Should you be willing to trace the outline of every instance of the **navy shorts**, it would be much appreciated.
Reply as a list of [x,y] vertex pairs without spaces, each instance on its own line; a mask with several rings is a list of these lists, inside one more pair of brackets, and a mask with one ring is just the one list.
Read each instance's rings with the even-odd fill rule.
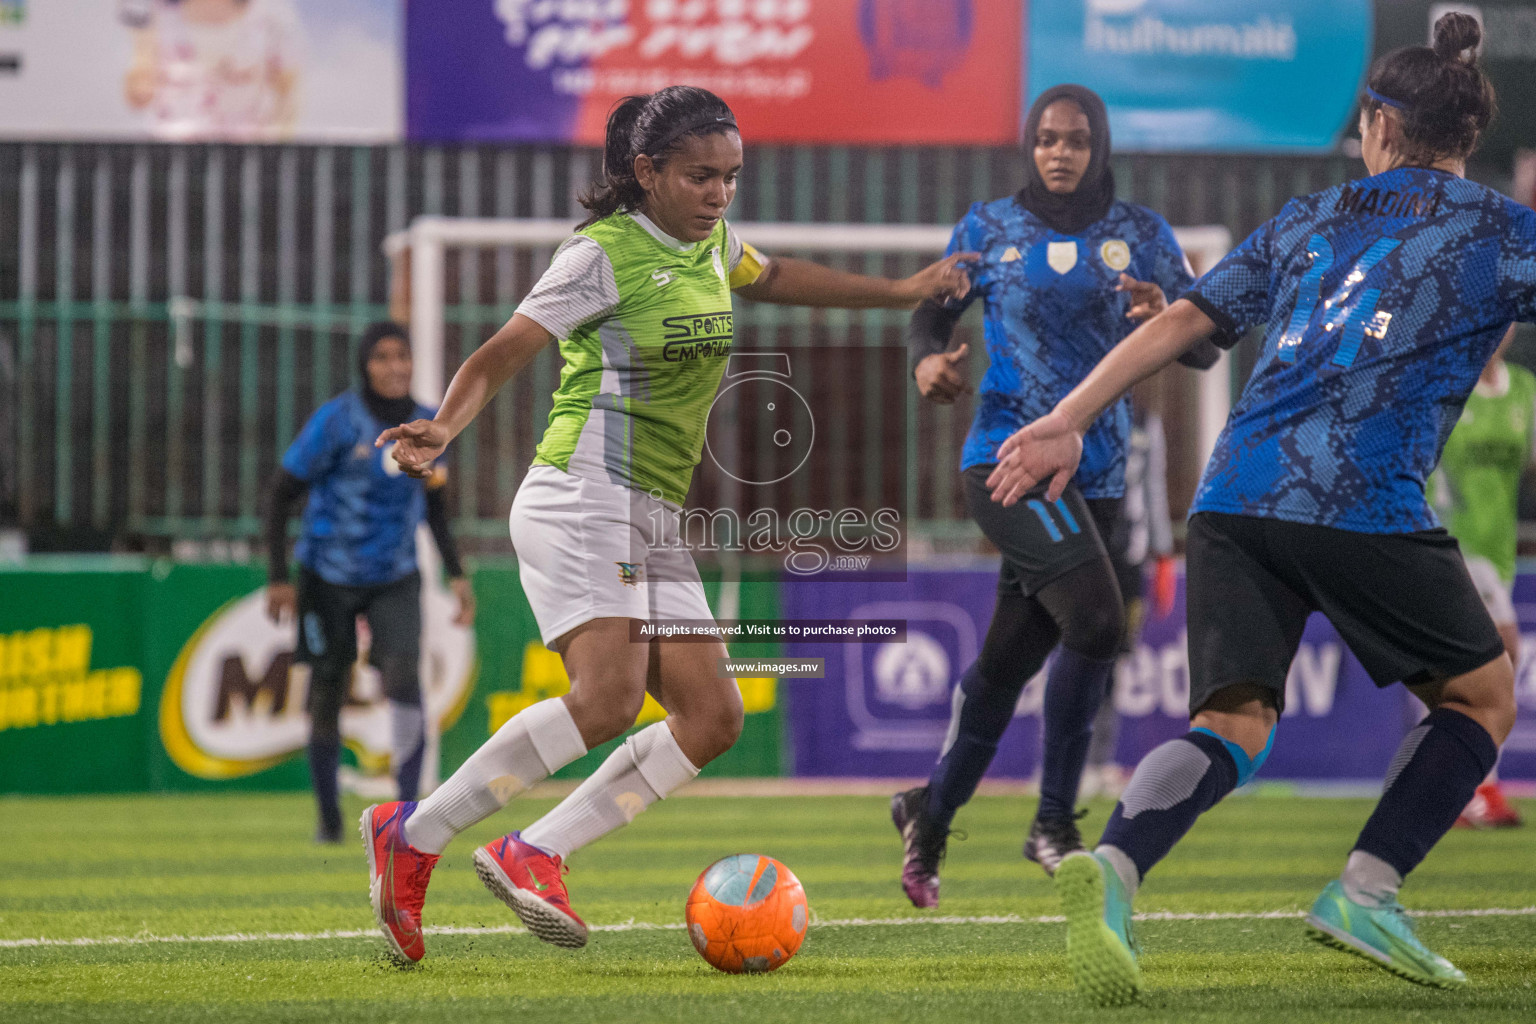
[[1481,667],[1504,653],[1504,645],[1469,575],[1455,539],[1444,528],[1405,534],[1367,534],[1323,526],[1203,511],[1190,518],[1187,539],[1187,594],[1191,714],[1199,710],[1217,691],[1238,683],[1256,684],[1272,690],[1283,711],[1286,677],[1310,612],[1325,614],[1378,687],[1401,681],[1410,686],[1458,676]]
[[1061,498],[1052,503],[1045,499],[1046,484],[1041,484],[1024,495],[1014,506],[1007,508],[993,501],[984,482],[996,466],[980,465],[965,469],[963,477],[967,510],[989,540],[1000,550],[1003,559],[999,580],[999,592],[1019,591],[1031,597],[1047,584],[1082,564],[1097,560],[1111,563],[1105,541],[1121,515],[1123,499],[1085,499],[1074,484],[1067,487]]

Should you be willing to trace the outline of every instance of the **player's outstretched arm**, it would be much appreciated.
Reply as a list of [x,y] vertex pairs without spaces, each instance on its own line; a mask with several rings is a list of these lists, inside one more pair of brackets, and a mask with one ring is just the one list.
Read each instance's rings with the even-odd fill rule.
[[466,359],[452,379],[436,416],[432,420],[421,419],[386,430],[376,439],[376,448],[392,441],[398,442],[393,455],[402,471],[414,477],[425,478],[430,474],[433,461],[441,455],[448,445],[478,414],[507,380],[524,367],[553,339],[551,333],[535,321],[515,313],[508,322]]
[[959,252],[936,262],[907,278],[892,279],[848,273],[806,260],[773,256],[755,282],[736,289],[734,293],[750,300],[780,304],[836,308],[914,308],[924,299],[959,299],[970,290],[969,278],[962,264],[980,258],[977,253]]
[[1010,507],[1023,495],[1042,481],[1050,481],[1046,497],[1053,501],[1061,496],[1076,469],[1081,456],[1083,434],[1102,412],[1135,384],[1163,368],[1217,329],[1215,323],[1193,303],[1181,299],[1141,326],[1120,343],[1048,415],[1028,425],[1009,437],[1000,448],[998,465],[986,482],[994,501]]

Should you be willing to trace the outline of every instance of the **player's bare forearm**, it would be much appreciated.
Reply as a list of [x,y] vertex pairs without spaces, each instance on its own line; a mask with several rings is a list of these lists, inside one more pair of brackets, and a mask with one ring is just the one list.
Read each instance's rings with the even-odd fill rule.
[[1176,360],[1198,342],[1217,330],[1215,323],[1193,303],[1181,299],[1139,327],[1115,347],[1055,408],[1078,433],[1084,432],[1102,412],[1133,386]]
[[753,301],[827,308],[914,308],[925,298],[960,298],[969,290],[969,279],[960,264],[977,258],[975,253],[958,253],[930,265],[912,276],[898,280],[857,274],[839,270],[814,262],[787,257],[772,257],[757,280],[736,290],[736,294]]
[[435,419],[436,423],[447,429],[450,440],[458,435],[479,413],[509,379],[529,364],[552,339],[552,335],[535,321],[515,313],[509,321],[465,360],[451,381]]
[[898,291],[898,281],[850,273],[809,261],[789,257],[773,256],[757,280],[737,290],[737,294],[754,301],[782,304],[835,308],[873,308],[904,305]]

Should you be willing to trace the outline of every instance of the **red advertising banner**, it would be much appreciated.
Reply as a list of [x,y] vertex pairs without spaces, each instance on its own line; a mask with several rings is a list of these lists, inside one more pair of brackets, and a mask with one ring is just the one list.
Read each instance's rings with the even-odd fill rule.
[[681,83],[709,88],[732,105],[747,142],[867,144],[916,143],[996,144],[1013,142],[1018,132],[1024,3],[1017,0],[498,0],[445,0],[408,6],[408,135],[419,140],[554,141],[601,144],[607,112],[618,98]]

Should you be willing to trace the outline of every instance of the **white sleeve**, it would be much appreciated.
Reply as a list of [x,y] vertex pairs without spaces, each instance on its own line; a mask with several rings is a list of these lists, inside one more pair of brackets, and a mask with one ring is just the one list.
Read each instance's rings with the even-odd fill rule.
[[613,266],[605,249],[593,239],[583,235],[575,235],[560,246],[549,266],[517,308],[516,312],[536,321],[558,339],[567,338],[576,329],[590,322],[610,315],[618,307],[619,297]]
[[727,272],[734,271],[742,260],[745,251],[743,243],[728,221],[726,227],[727,249],[728,249]]

